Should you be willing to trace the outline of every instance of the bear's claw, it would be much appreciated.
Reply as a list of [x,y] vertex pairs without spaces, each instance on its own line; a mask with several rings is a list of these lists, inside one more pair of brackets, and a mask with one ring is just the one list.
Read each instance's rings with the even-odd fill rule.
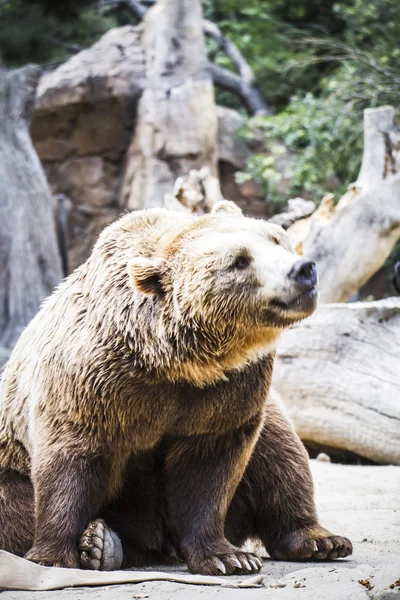
[[227,554],[203,556],[200,558],[193,558],[188,562],[189,570],[194,573],[208,575],[217,575],[246,574],[259,572],[263,564],[261,559],[253,554],[243,552],[239,552],[234,554]]
[[312,559],[323,560],[333,560],[337,558],[343,558],[351,554],[352,554],[352,545],[349,539],[340,536],[330,535],[330,536],[321,538],[316,540],[317,550],[313,555]]
[[283,560],[333,560],[337,558],[343,558],[351,555],[353,550],[352,543],[346,538],[332,534],[324,528],[320,526],[314,529],[300,529],[289,534],[278,544],[268,551],[272,558]]
[[118,569],[122,566],[123,554],[121,540],[115,532],[110,529],[102,519],[97,519],[89,524],[82,536],[79,544],[81,568],[94,570],[109,571]]

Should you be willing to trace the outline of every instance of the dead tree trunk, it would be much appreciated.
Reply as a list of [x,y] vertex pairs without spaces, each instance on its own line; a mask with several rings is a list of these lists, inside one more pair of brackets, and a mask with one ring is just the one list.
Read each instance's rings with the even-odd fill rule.
[[128,155],[126,172],[122,195],[122,205],[130,209],[158,206],[162,206],[164,195],[172,190],[177,177],[188,173],[190,169],[208,166],[215,173],[217,160],[217,119],[212,80],[209,72],[203,33],[200,0],[161,0],[148,11],[144,19],[144,30],[143,41],[147,58],[146,71],[147,78],[145,90],[140,100],[135,135]]
[[3,362],[22,330],[36,313],[41,302],[61,279],[61,268],[54,225],[52,201],[44,172],[29,135],[30,121],[40,69],[32,65],[11,72],[0,68],[0,275],[0,361]]
[[302,246],[302,252],[316,262],[319,275],[320,302],[344,302],[356,292],[384,263],[400,236],[400,165],[398,161],[398,129],[394,121],[394,110],[391,106],[365,110],[364,117],[364,155],[358,180],[334,207],[332,199],[328,198],[310,218]]

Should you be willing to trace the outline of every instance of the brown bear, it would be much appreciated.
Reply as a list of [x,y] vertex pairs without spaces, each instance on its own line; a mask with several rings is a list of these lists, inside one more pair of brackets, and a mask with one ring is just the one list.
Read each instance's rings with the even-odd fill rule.
[[259,538],[271,556],[280,559],[332,559],[352,553],[351,542],[322,528],[316,516],[307,453],[270,390],[276,340],[282,329],[312,313],[317,301],[315,264],[293,254],[287,234],[279,227],[260,220],[245,218],[231,202],[220,202],[211,213],[200,217],[162,209],[129,213],[103,231],[89,259],[58,287],[22,334],[4,371],[0,389],[0,547],[44,565],[110,569],[144,564],[175,552],[184,558],[193,573],[212,574],[259,571],[261,560],[240,548],[247,538]]

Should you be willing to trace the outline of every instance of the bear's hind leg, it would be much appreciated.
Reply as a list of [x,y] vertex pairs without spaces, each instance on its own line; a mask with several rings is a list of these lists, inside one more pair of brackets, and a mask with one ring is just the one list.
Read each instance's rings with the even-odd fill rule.
[[241,544],[248,538],[257,538],[261,540],[271,557],[284,560],[300,560],[311,559],[330,560],[347,556],[352,553],[352,543],[346,538],[335,535],[320,525],[316,513],[313,494],[313,484],[306,450],[272,394],[268,401],[264,425],[244,475],[229,509],[226,522],[226,534],[229,540],[236,544]]
[[29,550],[33,543],[34,533],[34,498],[33,487],[30,478],[11,469],[5,470],[0,468],[0,549],[17,555],[22,556]]

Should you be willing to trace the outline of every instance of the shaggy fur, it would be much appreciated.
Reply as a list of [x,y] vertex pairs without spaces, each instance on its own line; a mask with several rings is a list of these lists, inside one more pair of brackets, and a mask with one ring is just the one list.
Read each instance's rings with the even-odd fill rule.
[[307,456],[297,436],[269,392],[273,366],[274,344],[282,328],[310,314],[316,305],[313,294],[288,275],[297,259],[282,228],[244,217],[229,203],[218,204],[211,215],[199,217],[158,209],[126,215],[103,232],[89,259],[54,292],[22,335],[4,371],[0,387],[0,547],[45,565],[79,566],[78,541],[88,523],[101,516],[122,538],[125,566],[142,564],[175,548],[186,559],[191,572],[209,573],[259,570],[257,559],[236,547],[249,537],[259,537],[275,558],[333,558],[351,553],[351,543],[322,529],[316,518]]

